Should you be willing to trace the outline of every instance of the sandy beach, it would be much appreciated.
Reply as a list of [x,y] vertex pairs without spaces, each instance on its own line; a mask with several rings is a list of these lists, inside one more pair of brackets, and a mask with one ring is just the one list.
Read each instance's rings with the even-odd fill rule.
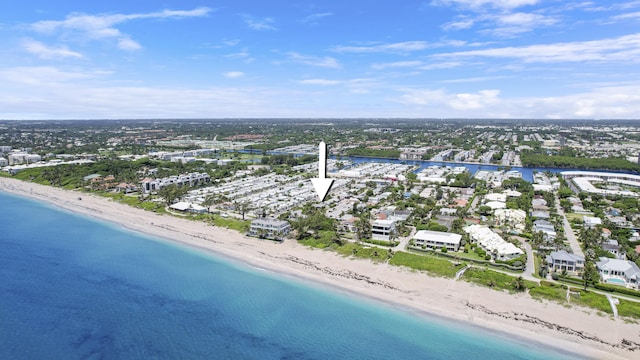
[[511,295],[460,281],[433,277],[404,268],[383,264],[377,264],[367,260],[346,258],[333,252],[307,248],[290,239],[280,244],[246,237],[236,232],[172,216],[155,214],[121,204],[99,196],[28,183],[9,178],[0,178],[0,190],[44,201],[61,208],[120,225],[131,230],[204,249],[274,273],[328,286],[343,292],[376,300],[411,313],[442,317],[496,332],[497,336],[515,336],[537,343],[555,347],[596,359],[630,359],[640,357],[640,326],[597,314],[595,310],[575,307],[569,308],[555,303],[535,301],[527,294]]

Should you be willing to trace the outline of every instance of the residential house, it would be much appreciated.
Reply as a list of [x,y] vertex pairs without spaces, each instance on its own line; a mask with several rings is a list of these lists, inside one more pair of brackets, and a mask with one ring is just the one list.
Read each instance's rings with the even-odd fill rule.
[[124,193],[126,194],[138,191],[138,187],[135,184],[123,182],[124,183],[120,183],[115,187],[115,191],[120,193]]
[[632,261],[601,257],[600,261],[596,262],[596,266],[601,276],[602,281],[606,283],[624,286],[630,288],[638,289],[640,280],[640,268]]
[[391,237],[396,233],[395,220],[385,219],[378,219],[372,222],[372,239],[374,240],[391,241]]
[[557,234],[554,225],[550,222],[546,220],[540,219],[533,222],[533,231],[536,232],[541,232],[544,234],[545,240],[549,241],[553,241],[556,238]]
[[543,219],[547,220],[550,219],[550,215],[549,211],[537,210],[530,212],[531,219],[532,218],[539,219]]
[[626,259],[626,256],[622,248],[619,244],[617,240],[613,239],[609,239],[608,241],[604,242],[601,246],[602,249],[609,252],[614,255],[617,259],[624,260]]
[[547,255],[546,259],[550,272],[559,272],[566,271],[574,275],[584,269],[584,257],[574,254],[567,253],[565,250],[560,250]]
[[602,220],[601,219],[597,217],[587,216],[583,216],[583,218],[584,226],[587,227],[592,228],[602,224]]
[[459,249],[462,236],[458,234],[444,232],[424,230],[419,230],[413,237],[413,242],[415,246],[424,247],[435,250],[439,250],[446,246],[448,251],[456,252]]

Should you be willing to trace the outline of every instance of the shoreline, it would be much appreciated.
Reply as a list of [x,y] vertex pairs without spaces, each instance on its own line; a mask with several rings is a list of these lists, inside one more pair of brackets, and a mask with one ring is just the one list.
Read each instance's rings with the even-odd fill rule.
[[215,227],[186,219],[152,213],[125,205],[93,194],[72,191],[0,177],[0,191],[41,201],[61,209],[109,223],[143,235],[196,249],[267,274],[273,278],[284,277],[305,285],[311,284],[349,297],[383,305],[411,316],[415,314],[422,318],[455,323],[456,328],[471,325],[479,331],[487,330],[498,338],[511,340],[520,345],[538,348],[549,346],[562,354],[598,358],[619,359],[632,358],[640,349],[640,326],[600,315],[594,310],[574,307],[568,308],[556,303],[534,300],[527,294],[507,294],[461,281],[433,277],[404,268],[362,259],[350,259],[333,252],[309,248],[289,239],[280,244],[246,237],[232,230]]

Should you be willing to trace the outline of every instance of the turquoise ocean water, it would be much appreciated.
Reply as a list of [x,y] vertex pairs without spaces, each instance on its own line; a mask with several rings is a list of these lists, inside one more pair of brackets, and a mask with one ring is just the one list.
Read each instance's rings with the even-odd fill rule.
[[190,248],[130,232],[115,226],[73,214],[33,201],[0,192],[0,359],[541,359],[574,358],[568,354],[457,323],[422,317],[261,271]]

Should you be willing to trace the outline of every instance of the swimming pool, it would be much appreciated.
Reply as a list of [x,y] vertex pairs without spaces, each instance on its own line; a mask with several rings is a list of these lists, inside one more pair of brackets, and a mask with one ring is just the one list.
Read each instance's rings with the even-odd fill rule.
[[610,284],[625,286],[626,286],[626,284],[623,280],[616,278],[608,278],[606,282]]

